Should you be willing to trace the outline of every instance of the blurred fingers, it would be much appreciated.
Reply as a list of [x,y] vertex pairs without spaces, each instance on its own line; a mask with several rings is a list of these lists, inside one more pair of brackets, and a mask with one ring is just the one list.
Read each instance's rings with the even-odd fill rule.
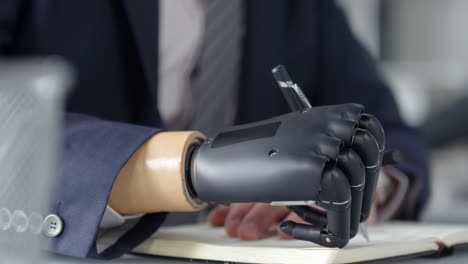
[[253,203],[240,203],[238,204],[231,204],[229,211],[228,211],[226,216],[224,225],[227,232],[229,236],[233,237],[237,237],[238,235],[238,228],[241,222],[244,217],[249,211],[249,210],[253,208],[255,204]]
[[253,240],[260,239],[268,235],[270,228],[276,224],[281,220],[288,215],[289,211],[287,207],[281,206],[273,206],[266,204],[257,203],[245,216],[242,221],[239,227],[238,232],[238,237],[243,240]]
[[224,226],[227,215],[230,209],[230,206],[219,206],[213,209],[212,209],[208,216],[208,221],[211,225],[215,227],[219,227]]
[[375,202],[374,202],[371,208],[371,210],[368,219],[364,222],[369,225],[375,224],[378,220],[378,216]]

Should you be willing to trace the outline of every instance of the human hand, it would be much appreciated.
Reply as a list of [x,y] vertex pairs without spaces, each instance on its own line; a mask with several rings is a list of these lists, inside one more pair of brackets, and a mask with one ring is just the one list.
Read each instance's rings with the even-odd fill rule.
[[[299,217],[299,216],[284,206],[273,206],[263,203],[239,203],[228,206],[219,206],[213,209],[208,216],[208,220],[211,225],[217,227],[225,227],[227,235],[244,240],[256,240],[264,238],[272,234],[272,227],[273,227],[282,222],[290,220],[299,223],[307,223]],[[372,224],[378,221],[376,210],[374,205],[366,224]],[[291,237],[283,232],[278,227],[273,232],[282,239],[291,239]],[[324,210],[317,206],[314,206],[317,209]]]
[[[260,239],[272,234],[271,232],[271,228],[282,222],[289,220],[299,223],[307,223],[285,206],[273,206],[263,203],[238,203],[227,206],[220,206],[213,209],[210,213],[208,219],[209,223],[213,226],[220,227],[224,226],[228,235],[232,237],[236,237],[242,240],[255,240]],[[292,239],[278,228],[274,231],[281,239]]]

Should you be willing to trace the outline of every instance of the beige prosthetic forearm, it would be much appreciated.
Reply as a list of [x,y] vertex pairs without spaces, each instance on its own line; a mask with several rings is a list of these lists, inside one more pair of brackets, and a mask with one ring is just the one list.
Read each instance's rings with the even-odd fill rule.
[[123,215],[147,213],[175,211],[195,211],[203,209],[205,204],[189,194],[186,184],[184,173],[184,166],[187,151],[191,145],[201,141],[205,138],[201,133],[194,131],[187,131],[185,132],[161,132],[155,135],[142,145],[121,170],[113,186],[109,201],[109,205],[119,213]]

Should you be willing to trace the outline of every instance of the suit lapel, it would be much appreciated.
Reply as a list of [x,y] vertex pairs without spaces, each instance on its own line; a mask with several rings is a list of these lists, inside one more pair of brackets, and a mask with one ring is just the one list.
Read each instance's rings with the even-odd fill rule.
[[155,0],[121,0],[124,8],[127,14],[129,23],[132,30],[140,58],[149,88],[156,98],[157,94],[158,74],[158,43],[159,39],[158,35],[159,29],[159,1]]

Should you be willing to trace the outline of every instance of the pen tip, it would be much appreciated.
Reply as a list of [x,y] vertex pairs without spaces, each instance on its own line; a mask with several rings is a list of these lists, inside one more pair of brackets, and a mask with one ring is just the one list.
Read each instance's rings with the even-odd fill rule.
[[364,238],[365,238],[367,242],[370,242],[367,226],[363,223],[362,222],[359,226],[359,231]]

